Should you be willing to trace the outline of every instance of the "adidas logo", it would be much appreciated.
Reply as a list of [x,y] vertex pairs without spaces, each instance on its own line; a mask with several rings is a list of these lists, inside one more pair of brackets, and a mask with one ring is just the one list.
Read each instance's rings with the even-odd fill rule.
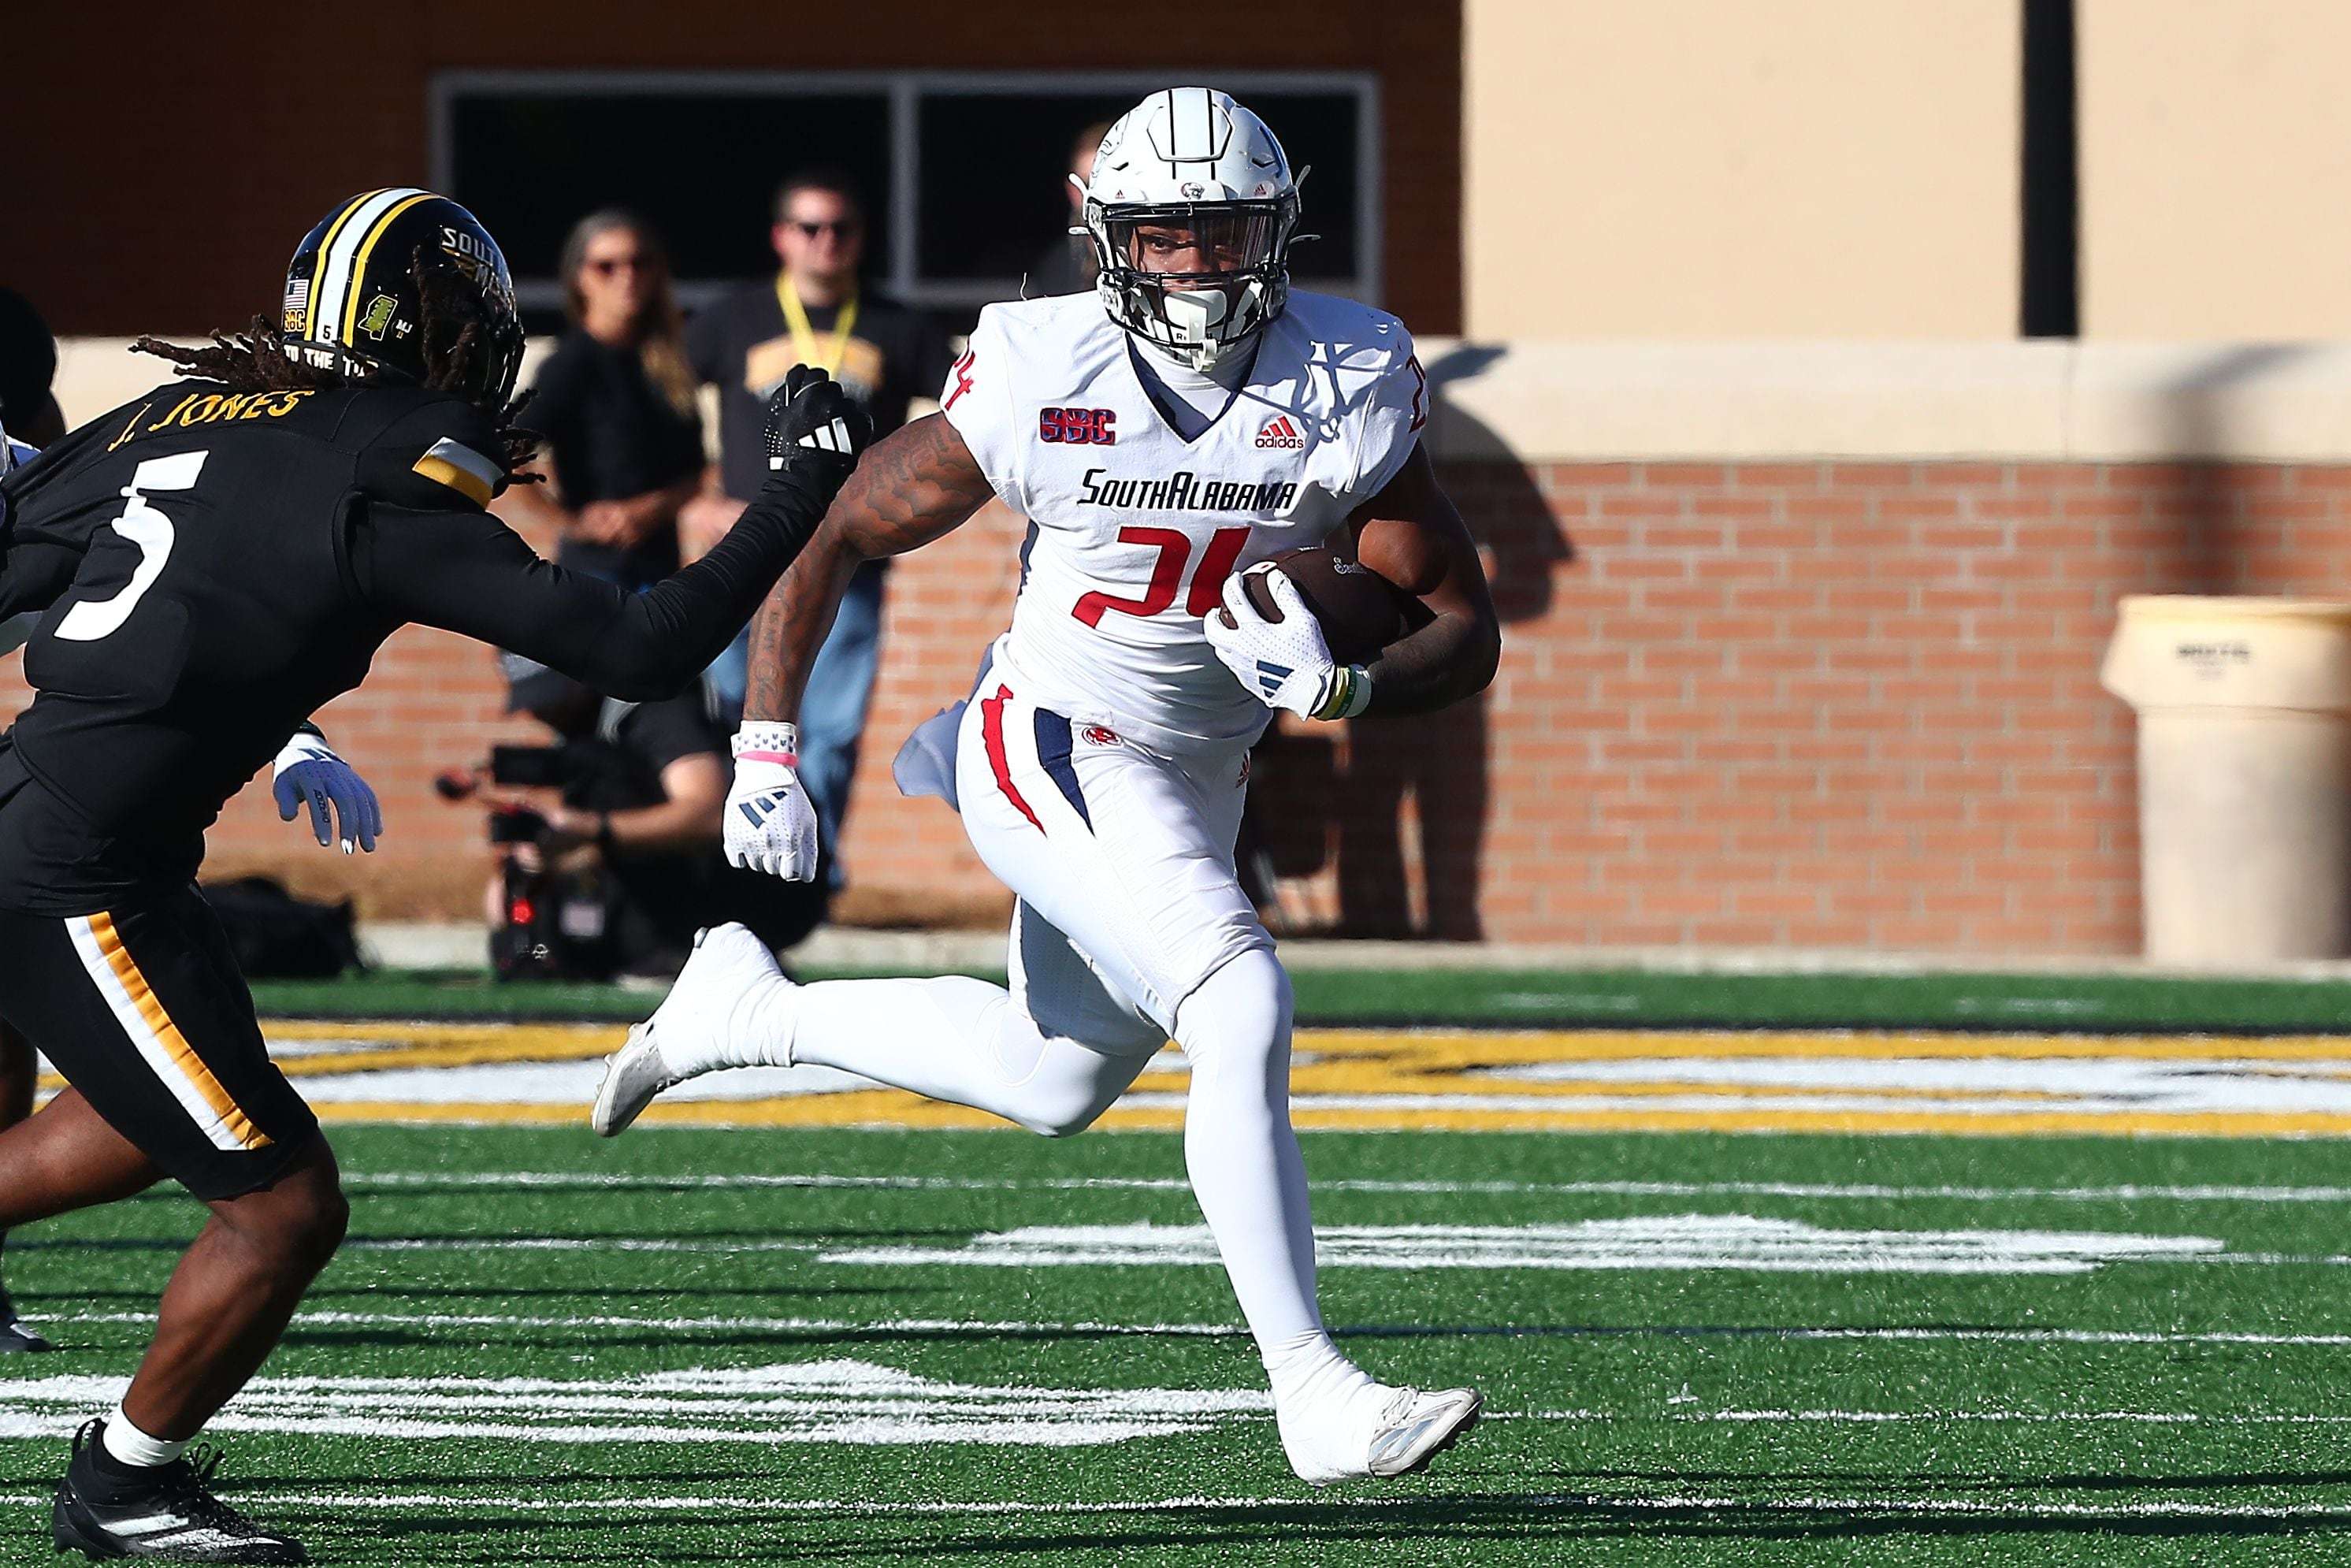
[[1259,660],[1257,665],[1259,682],[1267,697],[1270,699],[1278,695],[1281,684],[1294,673],[1293,667],[1280,665],[1265,660]]
[[1254,444],[1259,448],[1303,449],[1307,444],[1305,438],[1290,416],[1282,414],[1269,420],[1258,434]]

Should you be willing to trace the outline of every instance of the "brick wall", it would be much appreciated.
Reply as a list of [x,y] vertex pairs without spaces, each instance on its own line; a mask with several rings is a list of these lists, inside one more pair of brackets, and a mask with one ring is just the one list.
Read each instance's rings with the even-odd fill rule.
[[[2133,948],[2137,917],[2131,719],[2095,680],[2122,593],[2196,591],[2325,593],[2351,552],[2351,469],[2296,465],[1810,463],[1447,465],[1447,481],[1487,546],[1507,627],[1503,672],[1486,702],[1429,720],[1290,727],[1261,751],[1256,798],[1282,908],[1301,928],[1598,944],[1698,942],[2091,952]],[[484,862],[475,817],[428,799],[430,773],[505,736],[488,654],[441,634],[410,631],[392,641],[366,690],[333,706],[324,720],[384,791],[391,833],[373,862],[349,862],[308,849],[249,790],[213,838],[216,865],[288,870],[309,887],[348,886],[379,914],[470,910]],[[1010,601],[1016,522],[993,511],[897,569],[887,628],[888,653],[847,845],[862,915],[994,918],[1003,900],[940,803],[898,800],[885,765],[908,726],[958,695]]]

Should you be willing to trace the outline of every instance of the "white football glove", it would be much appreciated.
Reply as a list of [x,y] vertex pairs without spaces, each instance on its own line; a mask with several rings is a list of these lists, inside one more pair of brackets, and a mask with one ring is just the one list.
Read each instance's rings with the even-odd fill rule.
[[[1265,563],[1228,578],[1222,594],[1224,612],[1211,612],[1204,620],[1205,634],[1220,659],[1247,689],[1269,706],[1311,718],[1336,719],[1359,714],[1370,700],[1371,682],[1361,666],[1337,666],[1321,628],[1294,583],[1272,563]],[[1246,579],[1262,577],[1279,612],[1279,620],[1262,617],[1245,591]]]
[[794,882],[810,882],[817,873],[820,830],[812,804],[796,775],[798,737],[796,725],[758,720],[744,724],[732,738],[735,775],[725,810],[723,838],[726,860],[735,866],[759,871]]
[[292,821],[303,805],[308,804],[312,830],[319,844],[324,848],[339,841],[343,852],[372,852],[382,827],[381,810],[374,791],[322,738],[307,731],[297,731],[277,755],[273,765],[273,795],[283,821]]

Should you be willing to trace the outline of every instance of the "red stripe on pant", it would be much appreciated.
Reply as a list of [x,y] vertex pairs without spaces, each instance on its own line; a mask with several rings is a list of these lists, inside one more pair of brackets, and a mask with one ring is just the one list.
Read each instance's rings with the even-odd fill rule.
[[983,737],[987,754],[997,782],[1008,800],[1040,832],[1044,831],[1041,823],[1011,779],[1004,740],[1002,718],[1005,703],[1012,695],[1008,687],[1000,684],[995,695],[982,700]]

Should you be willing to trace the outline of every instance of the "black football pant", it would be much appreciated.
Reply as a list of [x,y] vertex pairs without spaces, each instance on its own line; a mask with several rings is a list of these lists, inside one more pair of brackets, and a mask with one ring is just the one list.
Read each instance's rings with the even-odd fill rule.
[[0,911],[0,1017],[26,1035],[111,1127],[201,1199],[226,1199],[270,1185],[319,1129],[313,1113],[268,1057],[250,995],[217,917],[193,884],[183,884],[104,912],[64,917]]

